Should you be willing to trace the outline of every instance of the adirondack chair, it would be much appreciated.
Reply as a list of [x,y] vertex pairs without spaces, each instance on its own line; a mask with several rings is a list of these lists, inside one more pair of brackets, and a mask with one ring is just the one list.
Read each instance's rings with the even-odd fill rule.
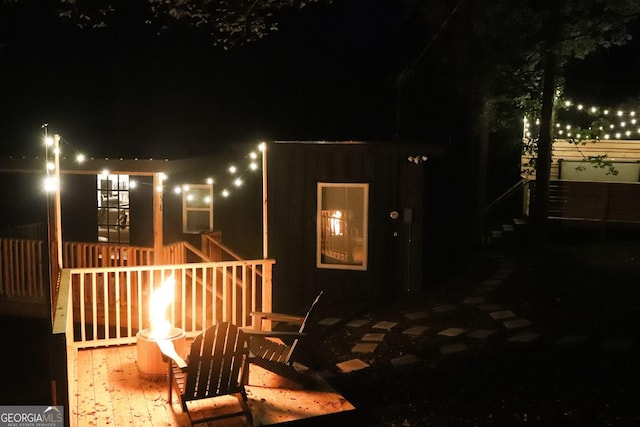
[[[252,322],[252,330],[244,330],[248,337],[250,356],[250,362],[263,368],[304,385],[309,385],[312,381],[309,377],[295,369],[293,364],[296,360],[296,351],[300,341],[305,338],[309,319],[324,292],[320,292],[304,315],[299,316],[280,313],[260,312],[251,312]],[[263,331],[263,324],[265,320],[283,322],[299,326],[297,331]]]
[[[177,354],[171,345],[158,342],[162,352],[168,359],[169,371],[169,403],[172,403],[172,389],[175,388],[183,411],[186,412],[192,425],[232,417],[243,415],[248,418],[249,425],[252,425],[252,415],[247,403],[247,395],[245,389],[245,385],[248,378],[248,349],[245,335],[241,329],[230,323],[223,322],[212,326],[196,337],[191,345],[189,354],[186,361]],[[225,395],[235,395],[239,400],[242,410],[237,412],[220,414],[192,419],[187,402],[217,397]]]

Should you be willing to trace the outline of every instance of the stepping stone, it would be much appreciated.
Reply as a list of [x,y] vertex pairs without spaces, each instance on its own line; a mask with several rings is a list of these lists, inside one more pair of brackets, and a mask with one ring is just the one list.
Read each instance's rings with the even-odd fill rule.
[[346,326],[351,327],[360,327],[365,325],[370,322],[369,321],[365,319],[356,319],[347,323]]
[[541,334],[537,333],[528,332],[524,332],[513,336],[508,339],[508,341],[513,342],[522,342],[527,343],[532,341],[538,338]]
[[442,354],[449,354],[456,353],[469,350],[468,349],[468,347],[463,343],[455,343],[453,344],[440,346],[439,349]]
[[342,373],[346,373],[366,368],[368,368],[370,365],[363,361],[359,359],[354,359],[343,362],[337,363],[336,365]]
[[495,287],[500,285],[503,281],[500,279],[488,279],[482,282],[482,286],[489,287]]
[[398,324],[397,322],[383,321],[381,321],[372,326],[372,328],[377,329],[391,330],[394,327]]
[[572,346],[577,346],[583,344],[588,341],[588,337],[583,335],[565,335],[556,341],[558,345],[567,347]]
[[370,353],[374,352],[378,345],[377,343],[358,343],[350,350],[354,353]]
[[444,305],[440,305],[433,308],[433,311],[437,313],[443,313],[451,311],[456,309],[457,307],[452,305],[446,304],[442,304]]
[[512,311],[508,310],[504,310],[502,311],[498,311],[489,313],[492,319],[497,320],[502,320],[512,318],[516,317],[515,316],[515,315]]
[[297,362],[293,362],[291,365],[297,372],[301,372],[304,373],[309,371],[309,367],[307,367],[307,366]]
[[427,326],[415,325],[403,331],[402,334],[414,336],[419,336],[421,335],[429,329],[431,328]]
[[418,357],[412,354],[407,354],[402,356],[391,359],[390,362],[393,366],[397,366],[406,365],[417,362],[420,360]]
[[503,231],[509,232],[514,231],[514,226],[510,224],[504,224],[502,225]]
[[485,301],[485,297],[468,297],[464,299],[463,303],[466,304],[479,304]]
[[602,343],[601,348],[602,350],[615,353],[621,353],[626,351],[630,349],[633,344],[633,340],[629,339],[610,339]]
[[507,277],[511,275],[514,271],[514,269],[512,268],[503,267],[499,269],[491,276],[495,279],[499,277]]
[[477,306],[478,308],[479,309],[483,311],[499,311],[503,309],[502,306],[501,306],[497,304],[489,304],[487,305],[481,305]]
[[368,333],[366,334],[365,334],[361,340],[361,341],[372,342],[382,342],[386,334],[382,333]]
[[488,337],[496,332],[495,330],[491,330],[479,329],[480,330],[475,330],[470,332],[465,335],[468,337],[478,339],[487,339]]
[[529,326],[532,324],[529,320],[523,319],[515,319],[509,321],[503,322],[503,325],[508,329],[514,329]]
[[502,237],[502,232],[499,230],[492,230],[491,232],[491,236],[494,238],[498,238]]
[[439,332],[438,335],[453,337],[457,336],[465,332],[465,329],[459,328],[448,328]]
[[427,317],[427,313],[420,311],[416,312],[414,312],[406,314],[404,316],[410,320],[419,320],[424,319]]
[[331,326],[337,324],[339,321],[340,323],[341,318],[326,318],[321,320],[317,323],[320,325],[327,326]]

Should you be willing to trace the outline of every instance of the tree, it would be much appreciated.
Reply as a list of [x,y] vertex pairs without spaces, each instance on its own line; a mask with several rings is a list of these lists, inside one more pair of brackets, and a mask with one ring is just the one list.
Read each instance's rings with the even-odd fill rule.
[[[176,26],[186,25],[206,33],[214,45],[220,46],[226,49],[260,39],[273,32],[278,30],[278,20],[288,10],[300,10],[310,3],[331,2],[329,0],[154,0],[54,0],[58,16],[73,22],[80,27],[98,29],[108,26],[117,18],[121,12],[135,10],[144,24],[154,26],[157,31],[161,32]],[[6,3],[25,3],[27,0],[2,0]]]
[[628,27],[640,14],[640,6],[635,2],[624,0],[609,1],[593,0],[588,2],[569,0],[549,0],[544,2],[532,1],[532,10],[538,14],[541,20],[540,33],[542,40],[540,47],[540,66],[543,70],[543,75],[540,118],[540,135],[537,142],[536,181],[536,202],[533,207],[532,218],[536,231],[535,235],[544,243],[547,233],[549,185],[553,139],[553,128],[557,94],[562,79],[563,67],[571,60],[582,59],[598,49],[626,43],[630,39]]
[[[540,136],[537,142],[537,169],[536,202],[532,217],[537,236],[545,239],[548,214],[548,191],[556,96],[564,81],[565,64],[584,58],[594,51],[626,43],[629,39],[629,27],[640,15],[640,4],[630,0],[533,0],[525,2],[495,1],[452,1],[416,0],[412,4],[420,10],[426,24],[436,36],[428,41],[431,58],[429,73],[434,74],[433,69],[440,69],[440,83],[452,79],[456,81],[447,87],[449,97],[448,102],[463,119],[453,126],[452,135],[457,135],[456,146],[459,154],[466,153],[470,158],[464,162],[464,170],[472,171],[468,182],[475,183],[476,208],[480,210],[486,202],[482,185],[486,178],[487,144],[496,143],[487,134],[508,122],[512,127],[515,119],[521,119],[524,111],[540,117]],[[444,19],[454,11],[455,16]]]

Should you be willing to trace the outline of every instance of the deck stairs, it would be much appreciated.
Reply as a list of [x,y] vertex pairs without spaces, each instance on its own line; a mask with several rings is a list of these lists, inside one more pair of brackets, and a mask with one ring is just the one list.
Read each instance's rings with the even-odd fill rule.
[[498,247],[496,246],[505,247],[523,243],[527,237],[529,225],[527,219],[517,218],[513,218],[513,219],[501,222],[501,223],[488,227],[482,239],[482,245],[485,246]]

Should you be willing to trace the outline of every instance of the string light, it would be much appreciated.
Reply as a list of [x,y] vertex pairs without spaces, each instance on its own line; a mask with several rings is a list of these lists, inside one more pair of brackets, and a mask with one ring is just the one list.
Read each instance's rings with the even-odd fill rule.
[[[231,196],[231,192],[228,188],[228,186],[232,186],[238,188],[243,186],[246,180],[245,174],[249,172],[254,172],[260,169],[260,164],[258,160],[260,156],[260,152],[264,152],[266,145],[263,141],[258,146],[258,150],[249,152],[244,158],[249,160],[245,169],[243,170],[234,164],[229,165],[226,170],[231,177],[223,177],[222,181],[231,180],[227,182],[227,187],[222,187],[223,189],[219,194],[224,198]],[[177,194],[183,194],[185,197],[189,198],[189,192],[190,190],[188,184],[185,184],[180,186],[176,186],[173,191]],[[208,185],[212,185],[220,180],[216,180],[215,177],[211,176],[202,180]],[[208,204],[212,201],[210,198],[205,198],[204,203]],[[195,199],[188,199],[190,201]]]
[[[580,140],[589,140],[608,139],[612,136],[617,139],[634,137],[634,132],[627,130],[630,126],[636,126],[638,122],[636,118],[636,111],[632,109],[626,110],[622,108],[615,109],[615,114],[610,115],[611,109],[603,108],[593,105],[587,110],[582,103],[577,103],[572,100],[568,99],[560,104],[556,116],[559,120],[555,124],[555,130],[556,136],[564,138],[572,138]],[[538,127],[540,123],[539,119],[532,121],[525,117],[523,124],[523,134],[527,138],[537,138],[538,129],[533,127],[533,122]],[[605,133],[605,128],[611,131]]]
[[[243,173],[236,165],[230,165],[227,170],[233,177],[231,184],[236,187],[241,187],[245,182],[244,173],[249,172],[254,172],[260,169],[260,163],[257,161],[261,153],[265,151],[266,147],[266,143],[262,142],[258,144],[258,150],[249,152],[246,157],[250,160],[247,164],[246,168]],[[57,187],[57,182],[49,174],[55,170],[55,164],[49,158],[50,153],[59,155],[61,151],[60,148],[50,150],[49,148],[53,146],[55,142],[53,137],[47,135],[47,125],[43,125],[45,132],[44,144],[46,148],[45,163],[45,171],[47,171],[47,178],[45,182],[45,188],[49,191],[54,191]],[[59,141],[72,148],[75,153],[75,159],[79,164],[87,160],[86,155],[74,149],[69,142],[59,137]],[[167,173],[159,172],[160,184],[154,189],[159,192],[163,192],[163,182],[168,179]],[[185,184],[174,188],[176,194],[189,193],[189,186]],[[99,174],[100,179],[108,179],[111,171],[104,169]],[[203,181],[208,185],[212,185],[217,181],[212,177],[208,177]],[[139,184],[133,180],[129,180],[129,188],[134,190]],[[225,188],[221,193],[224,198],[231,196],[231,192]],[[208,195],[204,200],[208,205],[212,200]]]

